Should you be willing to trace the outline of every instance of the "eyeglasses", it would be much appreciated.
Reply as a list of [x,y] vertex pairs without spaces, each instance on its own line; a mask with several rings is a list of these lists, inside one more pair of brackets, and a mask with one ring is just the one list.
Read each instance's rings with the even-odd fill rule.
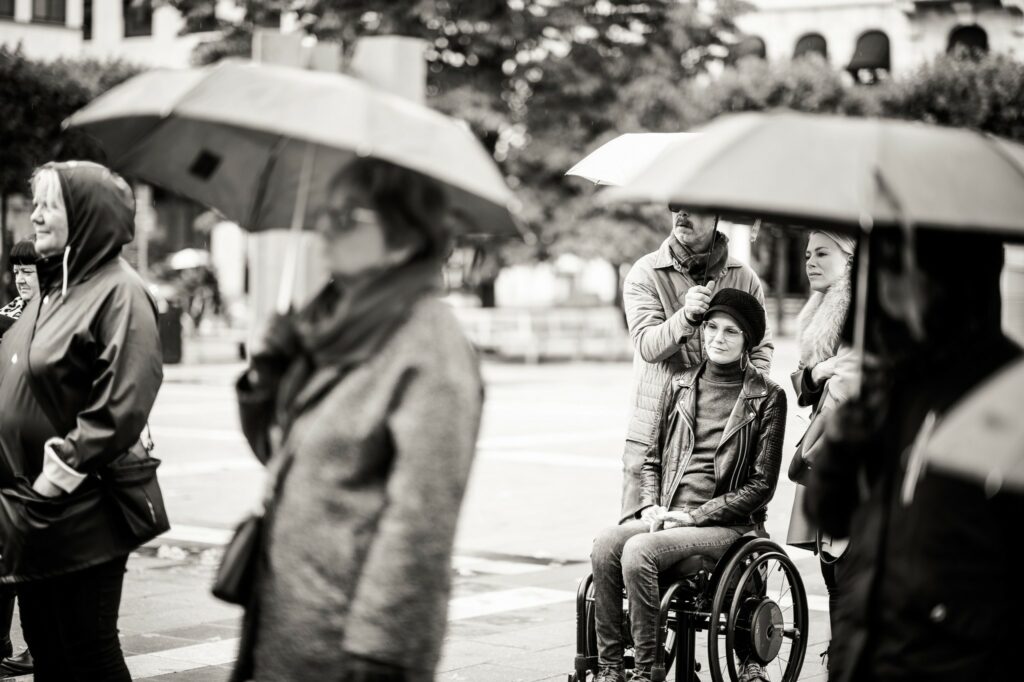
[[335,233],[343,233],[352,231],[360,224],[377,224],[376,213],[371,209],[353,205],[346,205],[339,207],[322,207],[314,216],[314,224],[318,223],[321,218],[326,218]]
[[683,206],[679,204],[671,203],[668,206],[669,211],[674,214],[677,213],[684,213],[684,214],[688,213],[687,209]]
[[704,323],[704,332],[707,337],[713,338],[721,334],[727,341],[732,342],[738,341],[743,338],[743,332],[735,327],[724,327],[712,321]]

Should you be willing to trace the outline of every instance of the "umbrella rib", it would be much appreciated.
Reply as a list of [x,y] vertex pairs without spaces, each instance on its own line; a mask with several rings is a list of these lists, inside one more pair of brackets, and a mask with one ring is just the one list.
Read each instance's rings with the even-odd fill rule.
[[1024,165],[1020,164],[1000,143],[1001,138],[991,134],[983,134],[983,136],[998,156],[1002,158],[1022,177],[1024,177]]
[[121,164],[135,152],[144,141],[153,137],[154,133],[162,127],[170,120],[171,116],[181,105],[185,101],[207,81],[210,73],[223,67],[223,62],[211,67],[206,67],[207,74],[197,79],[195,83],[177,98],[174,103],[159,112],[158,121],[152,128],[136,140],[130,149],[119,157],[116,164],[110,163],[112,168]]
[[279,156],[283,148],[292,138],[281,136],[275,143],[261,172],[252,200],[251,207],[249,213],[249,224],[246,226],[250,229],[254,229],[258,222],[262,198],[266,195],[271,175],[277,162]]

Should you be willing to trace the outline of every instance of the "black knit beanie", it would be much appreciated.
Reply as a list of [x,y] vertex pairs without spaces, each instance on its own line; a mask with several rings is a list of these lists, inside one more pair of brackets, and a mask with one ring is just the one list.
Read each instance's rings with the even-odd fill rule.
[[766,314],[763,305],[752,295],[745,291],[733,288],[724,288],[715,293],[704,316],[705,320],[715,312],[722,312],[733,318],[745,335],[747,351],[760,344],[766,332]]

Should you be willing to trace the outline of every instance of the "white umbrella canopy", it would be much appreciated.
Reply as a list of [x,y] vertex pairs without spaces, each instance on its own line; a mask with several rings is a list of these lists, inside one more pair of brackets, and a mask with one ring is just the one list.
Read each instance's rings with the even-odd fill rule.
[[168,264],[171,269],[178,270],[183,270],[202,267],[208,267],[211,263],[211,257],[209,252],[205,250],[192,248],[187,248],[176,252],[169,257]]
[[443,183],[463,233],[518,235],[518,227],[510,212],[515,200],[496,164],[465,124],[408,100],[382,92],[361,81],[342,75],[229,60],[212,67],[177,71],[155,71],[142,74],[107,92],[65,122],[96,137],[108,154],[109,165],[116,170],[181,194],[217,210],[250,231],[293,226],[303,177],[310,181],[304,189],[307,208],[300,217],[305,226],[311,226],[319,208],[325,204],[330,180],[355,157],[371,156],[423,173]]
[[610,140],[592,152],[572,167],[566,174],[581,177],[596,184],[618,186],[625,185],[647,167],[666,149],[674,144],[694,139],[700,134],[694,133],[627,133]]

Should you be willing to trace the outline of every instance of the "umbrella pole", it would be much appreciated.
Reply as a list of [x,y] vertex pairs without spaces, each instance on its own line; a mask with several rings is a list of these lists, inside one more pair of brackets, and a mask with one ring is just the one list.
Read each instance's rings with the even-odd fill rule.
[[314,164],[316,147],[314,143],[308,142],[304,151],[303,160],[298,189],[291,222],[284,266],[275,310],[280,314],[287,314],[291,308],[298,267],[298,261],[302,243],[301,234],[305,221]]
[[867,306],[869,282],[871,227],[870,219],[867,223],[862,223],[862,230],[859,237],[857,267],[854,327],[854,353],[860,366],[857,375],[856,385],[852,387],[851,397],[856,398],[860,396],[865,365],[867,313]]

